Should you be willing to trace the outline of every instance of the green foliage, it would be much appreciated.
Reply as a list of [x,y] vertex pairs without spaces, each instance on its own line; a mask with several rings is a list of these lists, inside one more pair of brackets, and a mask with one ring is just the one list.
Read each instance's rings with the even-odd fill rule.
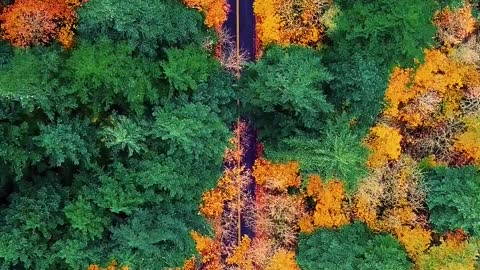
[[297,253],[297,261],[300,267],[305,270],[336,269],[341,270],[352,269],[374,269],[389,270],[410,269],[412,265],[407,256],[405,251],[394,237],[390,235],[379,234],[375,234],[368,229],[366,225],[359,223],[354,224],[341,227],[338,231],[325,229],[321,229],[308,236],[304,234],[300,235]]
[[347,191],[352,192],[354,191],[359,180],[366,175],[367,171],[366,167],[366,163],[368,151],[361,143],[361,138],[352,133],[348,123],[344,117],[336,122],[328,121],[325,129],[319,138],[304,137],[306,136],[285,138],[275,151],[267,151],[267,158],[294,161],[298,161],[301,166],[301,172],[305,174],[316,174],[327,180],[334,178],[341,179],[344,183]]
[[8,181],[8,179],[14,178],[18,181],[23,175],[25,170],[30,164],[34,164],[40,161],[41,155],[36,150],[37,148],[29,142],[30,133],[27,124],[23,123],[18,126],[11,125],[9,124],[0,124],[2,140],[0,142],[0,155],[1,159],[0,166],[0,178],[3,182]]
[[11,266],[19,264],[25,269],[33,269],[46,270],[51,268],[55,263],[56,258],[51,254],[50,243],[55,241],[62,237],[62,227],[65,223],[64,217],[62,213],[63,202],[68,194],[65,189],[56,184],[51,184],[46,181],[35,186],[32,186],[27,183],[23,183],[23,189],[19,192],[10,197],[10,207],[0,211],[0,256],[3,260],[0,265],[1,269],[12,269]]
[[113,43],[112,41],[103,39],[94,44],[81,43],[66,62],[66,75],[72,82],[64,90],[70,95],[79,98],[79,103],[88,104],[93,103],[93,111],[94,115],[110,109],[114,106],[120,106],[125,110],[130,110],[136,113],[143,113],[145,109],[144,106],[148,101],[151,104],[157,104],[159,97],[159,91],[154,86],[161,73],[160,69],[155,62],[146,58],[133,56],[133,52],[131,47],[124,43]]
[[123,150],[127,150],[129,157],[136,153],[140,153],[146,151],[147,148],[145,142],[146,140],[144,127],[145,129],[146,123],[138,123],[124,116],[112,116],[112,125],[110,126],[104,127],[100,134],[105,145],[109,148],[115,153],[117,153]]
[[299,129],[318,129],[321,125],[323,118],[333,111],[333,106],[327,102],[324,92],[324,84],[330,80],[331,76],[323,65],[320,55],[311,49],[293,46],[288,48],[270,47],[259,62],[249,66],[243,78],[242,98],[245,112],[252,113],[252,117],[259,129],[261,136],[267,136],[275,133],[277,139],[292,133]]
[[336,20],[336,27],[328,34],[333,42],[333,55],[347,60],[354,52],[362,52],[378,61],[383,62],[386,67],[397,65],[409,66],[413,64],[413,59],[423,59],[423,49],[432,45],[436,30],[432,20],[434,13],[439,7],[434,0],[413,0],[407,1],[385,0],[374,1],[364,0],[341,0],[337,2],[342,12]]
[[88,138],[88,126],[80,121],[72,121],[72,124],[65,124],[60,122],[56,124],[46,125],[40,124],[40,135],[33,138],[33,142],[45,151],[45,156],[47,156],[52,167],[53,166],[60,166],[67,160],[78,166],[80,162],[84,162],[89,165],[93,157],[97,153],[96,149],[91,147],[90,143],[92,143]]
[[443,232],[460,228],[474,235],[480,236],[480,225],[478,221],[480,220],[480,173],[476,167],[467,166],[460,168],[451,168],[441,167],[430,170],[426,176],[426,184],[428,188],[427,197],[427,205],[430,212],[430,220],[435,229]]
[[64,211],[66,217],[70,223],[72,228],[92,238],[102,237],[101,236],[103,232],[110,222],[109,213],[106,211],[98,207],[80,195],[76,200],[72,202],[65,206]]
[[189,158],[198,159],[206,158],[217,160],[221,159],[225,144],[228,139],[228,130],[218,117],[213,114],[207,106],[195,104],[190,104],[180,107],[167,107],[157,109],[153,114],[155,118],[155,122],[153,123],[152,136],[161,140],[168,146],[167,154],[176,154],[183,153],[187,154]]
[[29,113],[31,113],[40,107],[50,118],[53,117],[52,112],[52,107],[57,106],[53,101],[52,94],[55,90],[59,88],[59,81],[56,76],[60,69],[60,61],[59,54],[52,50],[40,49],[34,49],[29,51],[19,50],[15,50],[10,62],[2,66],[0,70],[0,100],[2,104],[0,111],[6,110],[9,106],[16,106]]
[[[194,245],[192,240],[188,238],[181,238],[177,235],[189,235],[189,226],[185,224],[185,220],[175,209],[166,209],[163,207],[155,207],[151,209],[141,210],[132,215],[128,222],[112,229],[112,237],[119,245],[113,251],[114,256],[127,265],[135,266],[135,269],[164,269],[167,267],[175,267],[183,264],[184,259],[190,256],[194,251]],[[176,206],[180,209],[185,206],[180,204]]]
[[337,107],[339,111],[343,111],[347,113],[350,118],[354,119],[357,123],[354,125],[356,133],[363,137],[376,120],[383,107],[383,100],[388,81],[388,70],[382,67],[381,63],[375,59],[361,53],[356,53],[348,59],[333,63],[329,65],[329,69],[332,73],[333,79],[329,85],[328,93],[329,97]]
[[165,76],[171,85],[175,90],[183,92],[188,90],[195,91],[198,89],[199,85],[206,82],[210,76],[213,70],[219,69],[219,63],[205,52],[205,51],[199,48],[192,47],[188,47],[184,49],[167,49],[166,52],[168,61],[161,64]]
[[129,0],[125,1],[107,0],[90,0],[78,11],[79,17],[78,30],[81,37],[94,41],[103,36],[107,36],[116,41],[126,41],[132,47],[137,49],[141,52],[151,56],[157,55],[162,47],[181,45],[192,43],[200,44],[205,34],[202,16],[194,10],[186,8],[180,1],[174,0],[151,1],[147,0]]
[[[180,56],[166,60],[159,57],[147,58],[126,43],[101,38],[93,42],[81,40],[76,48],[68,52],[56,47],[15,50],[0,68],[0,197],[0,240],[5,244],[0,245],[0,269],[86,269],[90,263],[106,264],[113,258],[129,263],[132,269],[161,269],[180,265],[182,260],[193,252],[193,244],[189,234],[190,230],[205,230],[206,224],[198,215],[198,207],[202,192],[213,186],[222,169],[222,157],[230,135],[227,125],[233,117],[235,92],[232,86],[233,78],[225,72],[201,49],[191,48],[199,57],[199,61],[206,59],[212,63],[207,69],[200,68],[193,73],[187,72],[195,82],[195,91],[171,92],[175,88],[162,72],[162,62],[175,68],[187,64]],[[149,235],[142,230],[151,230]]]

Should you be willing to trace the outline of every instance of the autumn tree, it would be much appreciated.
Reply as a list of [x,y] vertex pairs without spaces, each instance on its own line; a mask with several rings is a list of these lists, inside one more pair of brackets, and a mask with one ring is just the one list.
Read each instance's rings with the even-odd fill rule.
[[227,19],[227,15],[229,11],[229,6],[226,0],[184,0],[184,2],[188,7],[195,8],[205,13],[205,25],[215,28],[217,32],[220,32],[222,28],[224,23]]
[[73,39],[75,26],[77,19],[75,8],[79,7],[85,1],[80,1],[50,0],[46,1],[32,0],[20,0],[5,9],[0,17],[1,25],[3,32],[3,38],[7,40],[13,45],[19,47],[25,47],[46,44],[57,38],[64,48],[70,48],[73,44]]
[[466,4],[460,7],[453,10],[448,6],[441,10],[436,12],[435,17],[435,23],[438,29],[437,38],[445,45],[457,45],[461,43],[472,34],[475,30],[477,26],[477,21],[473,18],[472,11],[472,5],[466,1]]
[[477,269],[478,265],[479,247],[478,239],[468,239],[464,231],[460,230],[451,231],[445,234],[440,238],[440,243],[430,248],[419,260],[417,264],[418,268],[424,270],[470,270]]
[[315,47],[320,46],[321,41],[325,34],[328,27],[333,28],[333,18],[338,14],[338,8],[329,0],[304,0],[300,1],[284,0],[266,1],[268,0],[256,0],[254,4],[254,10],[257,20],[257,38],[262,46],[266,46],[270,44],[287,45],[293,44],[311,46]]

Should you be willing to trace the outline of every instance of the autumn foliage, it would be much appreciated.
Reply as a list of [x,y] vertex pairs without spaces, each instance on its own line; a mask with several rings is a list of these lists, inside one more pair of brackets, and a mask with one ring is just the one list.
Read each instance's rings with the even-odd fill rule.
[[229,6],[226,0],[184,0],[184,2],[188,7],[195,8],[205,13],[205,25],[215,28],[219,33],[222,28],[224,23],[227,19],[227,15],[229,10]]
[[[299,194],[290,194],[289,190],[300,188],[299,164],[295,162],[277,164],[258,157],[251,171],[243,165],[243,159],[248,142],[246,130],[246,122],[240,121],[234,131],[234,135],[231,140],[231,147],[226,150],[224,159],[226,164],[223,176],[219,180],[216,187],[205,192],[200,207],[200,211],[208,220],[214,231],[213,237],[203,236],[196,232],[192,232],[192,236],[196,244],[200,257],[187,260],[182,269],[228,269],[232,268],[247,269],[274,269],[298,270],[295,260],[295,250],[299,229],[298,221],[304,214],[304,197]],[[249,228],[253,233],[253,239],[243,232],[244,228]]]
[[310,177],[304,195],[306,200],[311,199],[315,205],[311,211],[306,211],[306,213],[299,222],[299,225],[302,232],[310,233],[317,228],[338,228],[351,222],[348,197],[346,195],[342,182],[338,180],[331,180],[326,183],[319,177],[314,175]]
[[257,18],[257,37],[261,45],[265,46],[272,43],[276,44],[285,45],[293,44],[311,46],[319,46],[328,26],[333,26],[332,19],[338,12],[337,8],[333,5],[331,0],[303,0],[299,1],[289,0],[256,0],[254,4],[254,12]]
[[455,10],[447,8],[437,13],[435,19],[438,29],[438,36],[444,47],[425,50],[424,63],[418,63],[415,68],[395,68],[391,74],[389,84],[385,94],[386,107],[376,125],[372,127],[364,142],[371,152],[368,164],[372,172],[361,183],[353,198],[353,210],[355,218],[366,223],[371,229],[381,232],[388,232],[396,236],[403,245],[418,269],[474,269],[474,261],[478,253],[463,231],[447,232],[437,244],[438,233],[431,229],[425,207],[425,191],[421,184],[420,161],[426,166],[459,166],[480,164],[480,105],[480,79],[477,37],[474,33],[478,24],[471,14],[471,7],[467,2],[463,7]]
[[128,270],[130,269],[126,266],[119,266],[117,262],[118,261],[113,260],[106,268],[103,268],[95,264],[89,266],[88,269],[89,270]]
[[476,261],[479,254],[477,242],[470,241],[464,231],[458,230],[447,233],[441,237],[440,244],[432,247],[424,254],[419,258],[417,264],[418,268],[428,270],[466,270],[477,269]]
[[456,45],[461,43],[473,33],[476,28],[477,24],[476,20],[472,17],[472,5],[467,3],[467,4],[460,8],[455,10],[452,10],[448,7],[440,11],[435,14],[435,22],[437,26],[438,30],[438,38],[446,45]]
[[86,1],[80,0],[17,0],[13,5],[6,7],[3,13],[0,17],[1,25],[3,32],[3,38],[9,41],[12,45],[23,48],[31,46],[47,44],[56,38],[64,48],[69,48],[73,45],[74,31],[77,18],[75,9]]

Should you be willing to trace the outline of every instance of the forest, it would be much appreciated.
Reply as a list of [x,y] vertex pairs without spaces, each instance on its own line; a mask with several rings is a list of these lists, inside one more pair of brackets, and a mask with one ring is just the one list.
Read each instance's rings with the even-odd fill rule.
[[0,270],[11,270],[341,270],[480,270],[480,0],[8,0],[0,0]]

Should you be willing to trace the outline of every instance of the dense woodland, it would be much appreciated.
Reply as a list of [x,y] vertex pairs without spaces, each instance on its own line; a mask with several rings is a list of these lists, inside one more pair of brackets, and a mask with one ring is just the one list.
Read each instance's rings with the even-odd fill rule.
[[[230,7],[224,0],[0,0],[0,269],[62,270],[67,269],[111,270],[204,269],[332,270],[369,269],[479,270],[480,232],[480,13],[479,0],[255,0],[257,54],[254,62],[235,55],[230,34],[223,29]],[[252,135],[247,128],[256,128],[257,158],[252,169],[244,167],[241,161]],[[248,227],[254,234],[242,234],[239,227]]]

